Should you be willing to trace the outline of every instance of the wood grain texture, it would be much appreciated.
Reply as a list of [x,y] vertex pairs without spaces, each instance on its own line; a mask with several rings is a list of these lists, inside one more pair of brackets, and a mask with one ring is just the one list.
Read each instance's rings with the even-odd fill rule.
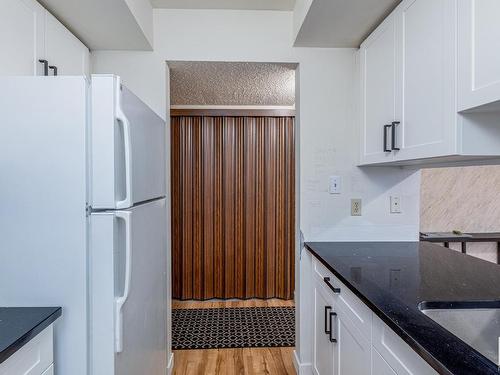
[[294,117],[229,117],[173,116],[171,121],[172,161],[172,180],[173,298],[185,299],[240,298],[292,298],[294,287],[294,230],[295,226],[294,207],[295,192]]
[[174,351],[174,375],[296,375],[293,363],[293,352],[294,348],[240,348],[238,349],[220,349],[198,350],[186,350]]
[[172,300],[172,309],[187,309],[191,308],[195,309],[208,308],[226,308],[249,307],[294,307],[294,300],[287,300],[272,298],[270,299],[258,299],[236,300],[216,300],[216,299],[207,301],[187,300]]

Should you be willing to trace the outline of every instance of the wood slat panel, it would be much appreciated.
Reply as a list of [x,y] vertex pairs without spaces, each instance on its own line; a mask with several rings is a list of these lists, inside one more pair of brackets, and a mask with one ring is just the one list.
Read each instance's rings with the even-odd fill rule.
[[203,247],[202,239],[203,233],[203,229],[202,194],[204,186],[204,181],[202,173],[202,153],[204,153],[202,139],[202,117],[195,117],[192,122],[192,207],[193,211],[192,216],[192,227],[191,231],[193,240],[193,248],[192,252],[193,260],[193,272],[192,276],[193,282],[193,291],[192,298],[197,299],[204,299],[204,270]]
[[[184,298],[193,298],[193,245],[192,232],[193,230],[192,219],[193,183],[192,178],[193,164],[192,160],[193,154],[192,145],[192,135],[193,121],[182,121],[181,133],[182,161],[181,167],[182,179],[182,219],[182,275],[181,275]],[[190,270],[190,272],[185,272],[185,270]]]
[[204,299],[210,299],[215,297],[214,279],[214,272],[208,272],[214,269],[214,258],[215,254],[214,237],[214,224],[215,220],[214,216],[215,173],[214,175],[215,155],[215,134],[213,130],[213,119],[202,122],[202,137],[203,163],[202,167],[203,171],[203,189],[202,193],[203,199],[203,221],[201,229],[203,233],[204,260],[203,295]]
[[173,296],[178,299],[245,298],[293,298],[294,280],[295,194],[294,117],[255,117],[173,116],[172,121],[172,196]]
[[213,130],[215,137],[215,160],[214,169],[215,181],[214,185],[215,189],[214,208],[214,267],[211,271],[214,275],[215,279],[214,288],[214,296],[217,297],[222,298],[224,294],[224,265],[223,230],[223,156],[223,122],[224,118],[213,119]]

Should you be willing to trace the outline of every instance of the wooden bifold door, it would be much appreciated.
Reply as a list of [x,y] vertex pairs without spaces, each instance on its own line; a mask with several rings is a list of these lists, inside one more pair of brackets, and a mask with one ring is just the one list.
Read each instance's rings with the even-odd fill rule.
[[295,200],[294,117],[255,117],[173,116],[171,121],[172,214],[173,297],[178,299],[247,298],[293,298],[294,282]]

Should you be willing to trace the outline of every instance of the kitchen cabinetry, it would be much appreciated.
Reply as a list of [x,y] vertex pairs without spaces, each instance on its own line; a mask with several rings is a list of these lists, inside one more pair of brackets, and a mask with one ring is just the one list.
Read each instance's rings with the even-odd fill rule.
[[44,49],[43,26],[45,14],[43,7],[33,0],[3,0],[0,4],[0,47],[0,74],[19,75],[35,75],[41,71],[39,67],[38,58],[44,57]]
[[47,60],[47,74],[54,75],[57,68],[57,75],[89,75],[89,52],[86,46],[81,42],[52,15],[34,0],[3,0],[0,4],[0,55],[0,75],[45,75],[45,65],[38,60]]
[[53,375],[53,325],[50,325],[27,343],[4,362],[0,364],[0,375]]
[[417,354],[337,278],[318,261],[314,260],[312,266],[312,281],[314,301],[314,313],[313,374],[318,375],[409,375],[413,374],[426,375],[436,375],[436,371]]
[[89,52],[87,48],[53,16],[47,12],[46,15],[45,35],[46,55],[45,55],[51,66],[56,66],[58,70],[58,75],[78,75],[89,74]]
[[[372,344],[374,353],[376,352],[372,361],[372,373],[377,375],[386,373],[390,374],[405,375],[411,375],[415,374],[422,375],[435,375],[436,371],[407,345],[404,341],[385,324],[381,319],[374,315],[373,320],[373,340]],[[394,372],[388,372],[389,368]]]
[[[371,327],[365,332],[365,311],[358,313],[351,310],[359,306],[357,302],[351,303],[351,295],[346,289],[336,287],[341,284],[319,263],[315,263],[313,273],[314,303],[314,334],[313,357],[313,371],[315,375],[339,375],[343,374],[356,375],[364,375],[370,373],[371,344],[368,338],[371,334]],[[345,296],[341,293],[347,292]]]
[[364,163],[387,161],[393,160],[392,145],[388,143],[393,122],[396,117],[396,41],[395,18],[390,16],[380,26],[363,44],[360,51],[360,56],[362,91],[362,139],[362,154]]
[[497,109],[500,96],[500,4],[499,0],[458,0],[458,41],[459,57],[458,62],[459,66],[458,75],[459,85],[458,106],[459,111],[468,110],[480,106],[496,102]]
[[331,329],[334,317],[333,304],[333,298],[324,288],[319,281],[314,280],[314,347],[313,370],[315,375],[334,375],[334,353],[335,349],[332,334]]
[[[362,44],[360,50],[361,102],[361,140],[360,165],[398,165],[449,162],[500,158],[500,133],[493,118],[458,113],[457,98],[464,89],[458,90],[457,36],[464,33],[458,12],[468,0],[452,0],[404,0]],[[500,74],[496,64],[490,67],[490,80],[497,82],[500,89]],[[486,5],[475,5],[484,12],[493,12],[500,6],[485,0]],[[485,59],[483,73],[491,63]],[[500,26],[496,25],[492,28],[500,30]]]
[[401,122],[396,127],[397,143],[400,150],[395,153],[395,160],[407,160],[453,154],[455,150],[455,134],[457,129],[455,69],[455,50],[456,0],[406,0],[395,13],[399,39],[397,44],[398,62],[398,75],[397,86],[399,91],[396,97],[396,121]]

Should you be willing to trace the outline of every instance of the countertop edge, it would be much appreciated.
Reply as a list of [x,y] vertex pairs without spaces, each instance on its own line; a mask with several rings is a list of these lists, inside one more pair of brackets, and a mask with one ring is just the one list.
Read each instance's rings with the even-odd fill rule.
[[7,348],[0,353],[0,364],[4,363],[4,362],[24,346],[45,329],[50,325],[56,321],[62,314],[62,307],[57,307],[55,311],[46,318],[40,322],[26,333],[20,337]]
[[306,243],[304,245],[308,251],[330,271],[356,295],[366,305],[386,324],[422,358],[434,369],[440,374],[445,375],[454,375],[450,371],[417,342],[405,331],[386,315],[375,305],[354,286],[338,272],[327,262]]

